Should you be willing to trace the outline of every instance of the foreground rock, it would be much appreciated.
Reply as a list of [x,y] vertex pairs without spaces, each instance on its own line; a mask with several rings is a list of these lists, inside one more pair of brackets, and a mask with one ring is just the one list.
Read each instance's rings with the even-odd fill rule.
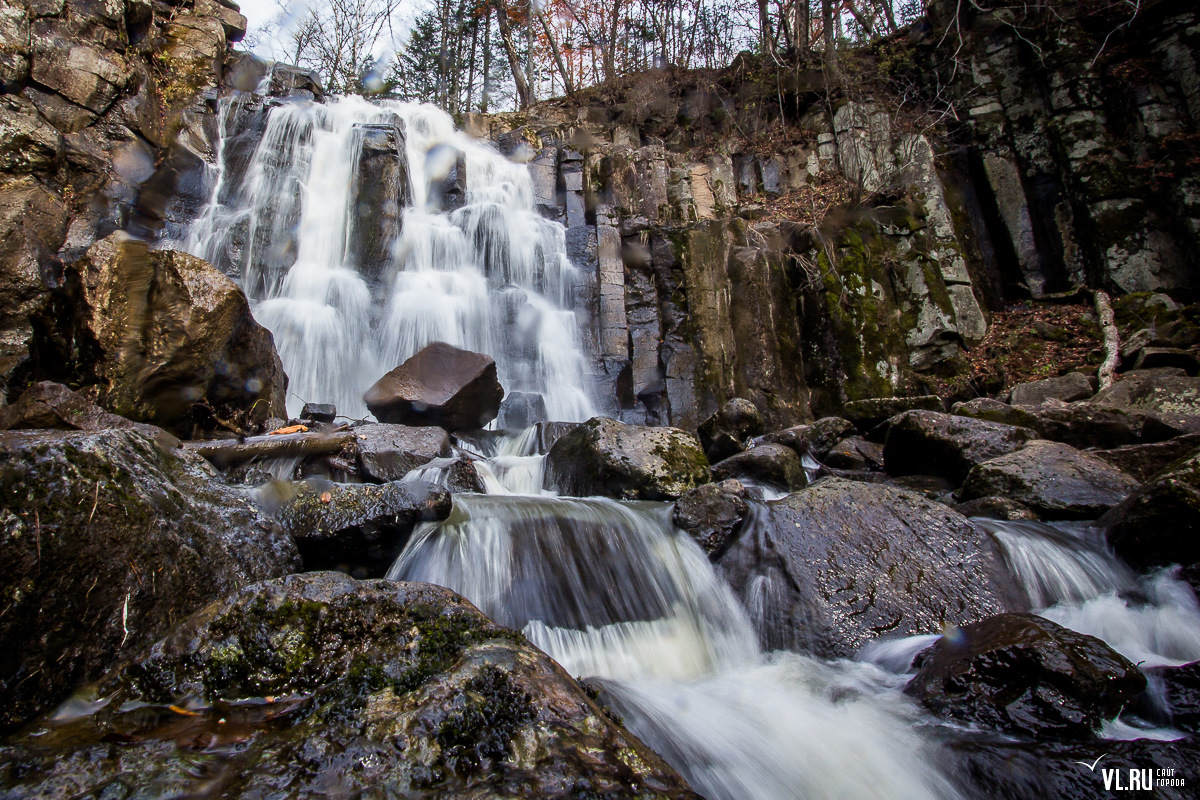
[[366,480],[381,482],[400,480],[413,469],[427,463],[435,458],[448,457],[451,453],[451,443],[448,435],[444,429],[430,426],[418,427],[390,424],[364,425],[354,429],[356,441],[359,473]]
[[229,279],[205,261],[179,251],[148,250],[146,244],[119,232],[93,245],[75,266],[83,286],[84,311],[79,335],[95,343],[98,353],[90,367],[100,385],[100,403],[123,416],[157,425],[187,439],[194,430],[215,427],[219,420],[249,430],[272,416],[284,416],[287,379],[270,333],[253,319],[245,294]]
[[1049,519],[1089,519],[1097,517],[1124,500],[1138,488],[1137,481],[1105,461],[1064,444],[1045,441],[1035,441],[1020,450],[983,463],[972,469],[960,491],[960,496],[966,500],[994,495],[1000,495],[1023,504]]
[[696,487],[709,481],[709,467],[698,442],[694,437],[679,429],[630,425],[598,416],[573,429],[554,444],[545,459],[545,486],[571,496],[606,496],[620,499],[663,500],[673,499]]
[[942,639],[918,657],[918,672],[905,690],[934,713],[995,729],[1044,737],[1089,737],[1095,734],[1103,721],[1113,718],[1145,688],[1146,680],[1134,665],[1099,639],[1073,631],[1032,614],[1006,614],[967,625]]
[[745,488],[738,480],[731,479],[701,486],[688,492],[676,501],[672,514],[673,523],[697,542],[710,556],[718,552],[739,529],[749,510]]
[[749,608],[765,648],[795,650],[833,657],[850,655],[867,640],[884,635],[900,636],[939,632],[947,625],[971,622],[1005,610],[1024,607],[1019,591],[1008,579],[996,544],[984,531],[950,509],[911,492],[883,485],[828,479],[771,504],[758,524],[748,525],[717,562],[736,591],[745,599],[753,592],[762,593]]
[[427,346],[375,383],[363,397],[370,411],[380,422],[422,426],[439,426],[451,431],[482,428],[497,416],[505,392],[498,381],[495,361],[488,356],[460,349],[438,341]]
[[138,431],[118,430],[99,432],[0,433],[0,580],[4,611],[0,618],[0,731],[58,702],[81,681],[94,679],[117,660],[160,637],[189,612],[246,583],[289,573],[300,566],[294,542],[251,504],[246,496],[223,485],[208,463],[184,451],[165,452]]
[[760,412],[749,400],[734,398],[726,403],[719,411],[708,418],[698,428],[699,438],[706,456],[711,463],[716,463],[746,449],[747,440],[762,433],[764,429],[764,421]]
[[276,516],[284,528],[295,540],[306,572],[331,569],[361,577],[382,577],[400,553],[418,522],[446,519],[451,509],[451,498],[445,489],[421,482],[407,483],[397,482],[380,485],[311,483],[264,487],[261,493],[281,492]]
[[0,785],[22,797],[39,798],[136,792],[153,796],[193,796],[211,792],[216,774],[222,796],[300,798],[328,795],[333,786],[339,796],[396,796],[498,798],[644,797],[696,798],[680,776],[596,705],[569,675],[515,632],[494,625],[461,597],[433,585],[384,581],[359,582],[335,573],[315,573],[254,585],[197,614],[126,668],[107,675],[93,691],[111,701],[100,710],[46,736],[19,740],[0,751]]
[[917,474],[936,475],[960,484],[972,469],[983,462],[1020,449],[1028,442],[1037,438],[1037,433],[1029,429],[967,417],[929,411],[910,411],[892,419],[888,428],[883,455],[887,472],[895,476]]
[[1178,563],[1186,566],[1200,561],[1200,454],[1196,454],[1164,472],[1129,496],[1099,519],[1098,525],[1106,529],[1108,541],[1118,554],[1132,565],[1140,568]]
[[806,476],[801,460],[792,449],[783,445],[764,443],[725,459],[712,467],[713,480],[722,481],[736,478],[770,485],[786,491],[793,491],[804,488],[807,484]]

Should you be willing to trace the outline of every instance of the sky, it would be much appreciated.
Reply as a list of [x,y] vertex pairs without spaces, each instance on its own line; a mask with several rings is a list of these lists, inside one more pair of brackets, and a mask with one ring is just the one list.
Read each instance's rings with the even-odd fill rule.
[[279,10],[275,0],[238,0],[243,15],[248,19],[248,33],[252,34],[261,30],[263,25],[276,16]]

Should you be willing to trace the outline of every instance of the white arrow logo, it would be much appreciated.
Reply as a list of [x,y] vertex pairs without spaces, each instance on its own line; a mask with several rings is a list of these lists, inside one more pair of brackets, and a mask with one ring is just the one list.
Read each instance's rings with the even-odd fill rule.
[[1079,764],[1088,767],[1089,771],[1094,771],[1095,767],[1099,762],[1103,758],[1108,754],[1103,754],[1090,764],[1086,762],[1080,761],[1074,761],[1073,763]]

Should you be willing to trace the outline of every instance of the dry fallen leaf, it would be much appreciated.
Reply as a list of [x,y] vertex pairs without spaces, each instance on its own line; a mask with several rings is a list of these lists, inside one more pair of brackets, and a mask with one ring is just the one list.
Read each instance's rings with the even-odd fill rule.
[[300,424],[296,425],[288,426],[271,431],[268,435],[283,435],[297,433],[308,432],[307,426]]
[[332,496],[330,492],[326,491],[321,494],[320,498],[321,502],[327,504],[332,501]]

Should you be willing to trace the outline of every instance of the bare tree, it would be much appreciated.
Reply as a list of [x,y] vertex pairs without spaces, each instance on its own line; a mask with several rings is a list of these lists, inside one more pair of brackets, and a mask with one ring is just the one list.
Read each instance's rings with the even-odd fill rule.
[[324,0],[310,3],[291,33],[292,56],[296,64],[314,69],[321,75],[331,93],[362,93],[365,89],[364,78],[375,64],[378,47],[394,39],[393,18],[402,0]]

